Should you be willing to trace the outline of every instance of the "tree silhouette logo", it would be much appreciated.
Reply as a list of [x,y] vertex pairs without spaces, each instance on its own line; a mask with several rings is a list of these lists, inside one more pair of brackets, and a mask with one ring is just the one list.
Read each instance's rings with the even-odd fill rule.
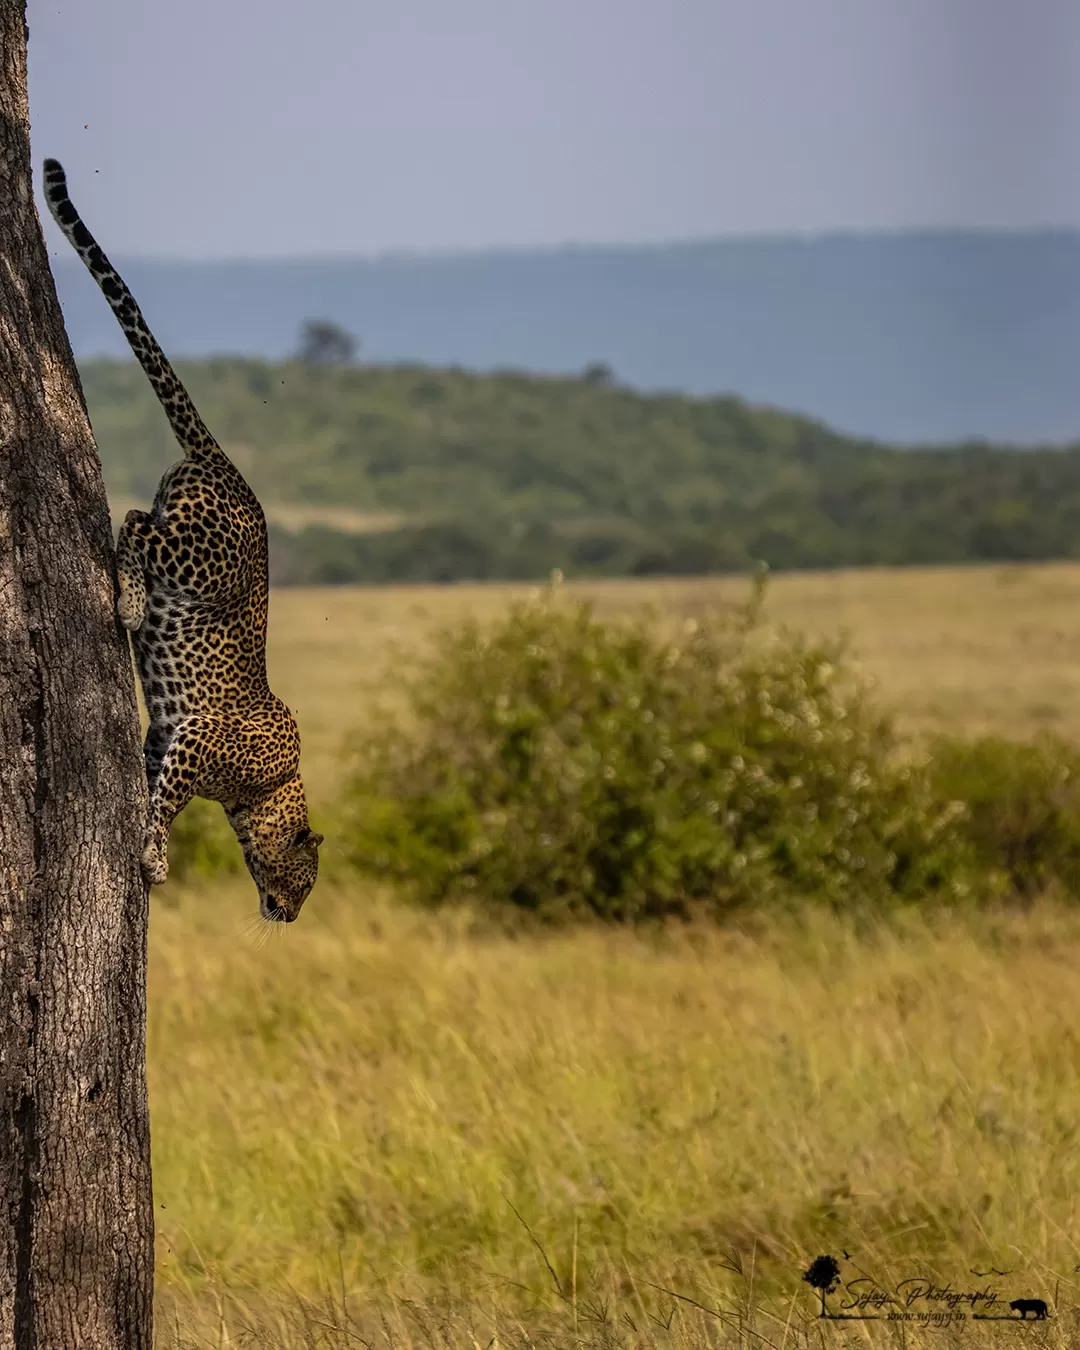
[[823,1255],[816,1258],[802,1276],[803,1281],[819,1291],[821,1299],[821,1317],[827,1317],[825,1301],[826,1294],[834,1292],[839,1282],[840,1269],[837,1261],[832,1255]]

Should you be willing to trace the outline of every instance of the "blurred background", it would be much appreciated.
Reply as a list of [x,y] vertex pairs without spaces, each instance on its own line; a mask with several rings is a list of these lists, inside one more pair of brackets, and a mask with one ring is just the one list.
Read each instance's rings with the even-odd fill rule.
[[[358,336],[363,360],[573,373],[601,361],[633,388],[734,395],[823,419],[839,430],[889,440],[1066,441],[1076,436],[1080,399],[1072,358],[1080,331],[1080,175],[1075,142],[1080,14],[1066,1],[823,0],[810,6],[787,0],[586,0],[365,3],[313,0],[301,17],[284,1],[192,0],[181,9],[108,0],[94,6],[31,4],[34,155],[61,158],[86,218],[128,274],[170,353],[285,357],[304,319],[323,316]],[[80,357],[126,354],[118,331],[49,221],[47,228],[74,345]]]
[[[1069,446],[1080,428],[1080,178],[1070,130],[1077,123],[1080,16],[1063,0],[1026,8],[1004,0],[703,3],[410,3],[385,6],[316,0],[302,18],[229,0],[197,0],[180,11],[113,0],[99,7],[31,5],[33,152],[62,159],[82,213],[132,285],[165,349],[181,363],[201,408],[263,496],[276,533],[276,582],[542,578],[554,565],[578,576],[726,571],[762,559],[775,568],[1074,556],[1080,507],[1080,459],[1000,451]],[[90,279],[48,219],[45,226],[115,505],[151,496],[171,440],[143,379],[127,367],[124,339]],[[880,446],[941,449],[898,459]]]

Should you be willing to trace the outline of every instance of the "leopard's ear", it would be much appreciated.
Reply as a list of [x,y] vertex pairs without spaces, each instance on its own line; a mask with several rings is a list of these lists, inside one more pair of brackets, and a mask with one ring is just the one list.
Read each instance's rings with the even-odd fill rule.
[[317,849],[324,839],[323,835],[312,831],[306,826],[296,832],[291,845],[296,848],[305,847],[312,850]]

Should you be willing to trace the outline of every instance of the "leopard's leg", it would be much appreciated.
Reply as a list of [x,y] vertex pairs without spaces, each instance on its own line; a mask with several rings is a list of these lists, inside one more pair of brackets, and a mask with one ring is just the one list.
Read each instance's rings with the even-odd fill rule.
[[198,517],[160,520],[152,513],[132,509],[128,512],[118,537],[117,554],[120,594],[117,604],[117,611],[123,626],[136,631],[143,622],[147,601],[147,582],[158,583],[169,589],[186,591],[202,599],[213,599],[236,588],[243,580],[234,569],[206,567],[201,562],[221,544],[217,532]]
[[143,748],[146,779],[149,793],[153,795],[172,733],[171,727],[151,724],[146,735]]
[[177,725],[160,760],[151,790],[149,813],[141,860],[144,878],[151,885],[163,884],[168,874],[168,843],[171,826],[175,818],[197,792],[201,779],[215,756],[213,745],[220,735],[213,719],[193,715]]
[[119,590],[117,613],[124,628],[134,632],[140,627],[144,619],[147,597],[145,574],[147,561],[146,546],[148,535],[147,526],[152,527],[150,514],[137,510],[131,510],[127,514],[119,532],[117,544],[117,559]]

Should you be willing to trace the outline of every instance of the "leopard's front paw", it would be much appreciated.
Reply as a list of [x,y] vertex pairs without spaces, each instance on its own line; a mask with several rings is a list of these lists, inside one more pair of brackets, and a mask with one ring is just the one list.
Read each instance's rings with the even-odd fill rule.
[[141,868],[143,877],[147,884],[151,886],[163,884],[166,880],[168,875],[168,860],[165,851],[157,847],[155,843],[149,841],[144,848],[141,857]]

